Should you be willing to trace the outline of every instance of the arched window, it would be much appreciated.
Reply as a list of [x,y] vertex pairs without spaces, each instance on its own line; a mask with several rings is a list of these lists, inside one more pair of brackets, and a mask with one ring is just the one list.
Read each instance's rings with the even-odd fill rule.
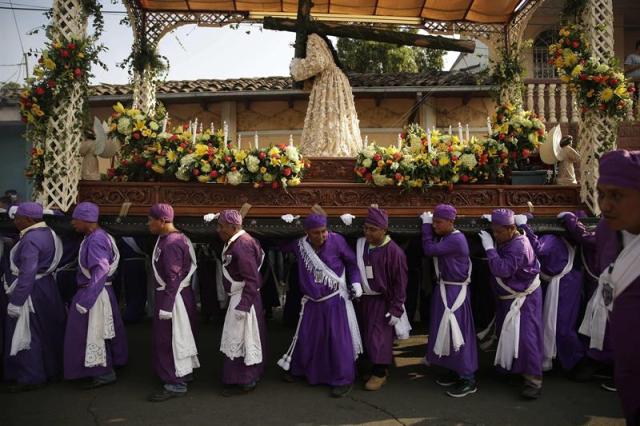
[[543,79],[556,78],[557,76],[556,71],[554,66],[548,63],[549,58],[548,47],[557,41],[558,30],[554,29],[542,31],[535,40],[533,46],[533,77]]

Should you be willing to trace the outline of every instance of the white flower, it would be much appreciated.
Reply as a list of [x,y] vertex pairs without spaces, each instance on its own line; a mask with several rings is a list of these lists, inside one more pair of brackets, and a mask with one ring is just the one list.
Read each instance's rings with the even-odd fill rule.
[[151,121],[149,125],[149,128],[155,132],[156,131],[159,129],[159,125],[154,121]]
[[531,128],[533,124],[531,120],[525,119],[522,122],[523,127],[527,128]]
[[254,173],[258,172],[260,166],[260,162],[259,158],[253,155],[249,155],[245,160],[245,163],[249,172]]
[[387,185],[388,179],[386,176],[378,174],[379,173],[374,173],[373,176],[373,181],[375,185],[379,186],[383,186]]
[[397,162],[393,162],[390,167],[392,169],[390,170],[396,171],[398,169],[399,165],[399,163]]
[[604,73],[608,71],[609,70],[609,66],[607,64],[601,63],[596,67],[596,70],[594,70],[598,73]]
[[126,135],[130,135],[131,133],[131,121],[126,117],[121,117],[118,121],[117,125],[117,129],[119,133]]
[[460,158],[460,160],[461,164],[469,169],[473,169],[477,164],[477,162],[476,158],[474,154],[463,154]]
[[369,158],[365,158],[362,163],[362,166],[367,168],[371,167],[372,163],[372,160]]
[[365,157],[370,159],[371,158],[376,154],[376,147],[373,145],[368,145],[362,152],[362,153]]
[[235,186],[241,183],[243,179],[243,177],[241,173],[237,171],[233,171],[226,174],[228,183]]
[[299,154],[297,148],[294,146],[288,145],[285,151],[286,155],[291,161],[296,162],[299,160]]

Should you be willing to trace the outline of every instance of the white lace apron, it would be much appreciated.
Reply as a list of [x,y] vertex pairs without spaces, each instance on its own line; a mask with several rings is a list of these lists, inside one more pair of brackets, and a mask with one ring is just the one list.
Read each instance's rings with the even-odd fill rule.
[[510,370],[512,365],[513,359],[517,359],[519,355],[520,323],[520,311],[527,297],[540,287],[541,282],[537,274],[532,282],[526,290],[522,292],[517,292],[505,285],[503,281],[499,277],[495,277],[497,284],[509,294],[498,298],[502,300],[508,300],[513,299],[502,326],[497,348],[494,365],[499,365],[505,369]]
[[[172,328],[172,350],[176,377],[183,377],[192,373],[194,368],[200,368],[198,353],[189,318],[188,313],[181,294],[181,290],[191,285],[191,278],[195,272],[197,267],[197,261],[194,248],[190,240],[185,236],[188,247],[191,260],[190,270],[180,284],[176,294],[171,316]],[[159,291],[164,291],[166,287],[166,283],[159,274],[155,265],[155,260],[159,258],[160,253],[158,250],[160,239],[159,237],[154,247],[151,263],[154,275],[159,286],[155,289]]]
[[[245,285],[245,281],[237,281],[232,278],[224,264],[222,266],[222,272],[231,285],[231,290],[226,294],[230,297],[225,317],[220,347],[220,351],[232,360],[236,358],[243,358],[243,363],[248,366],[258,364],[263,361],[262,347],[260,338],[257,314],[253,304],[245,317],[240,321],[235,315],[235,309],[241,300],[242,291]],[[247,232],[243,230],[239,230],[225,245],[222,252],[222,259],[225,259],[225,255],[232,243]],[[258,270],[258,272],[264,259],[264,253],[263,251]]]
[[561,279],[565,276],[572,270],[575,257],[575,248],[570,245],[566,239],[562,238],[568,253],[568,262],[560,273],[552,277],[539,274],[548,284],[543,307],[543,338],[544,348],[543,371],[549,371],[552,367],[552,360],[556,357],[557,353],[556,335],[558,306],[560,283]]
[[[107,274],[107,280],[104,287],[99,294],[94,304],[88,312],[88,323],[84,365],[86,367],[107,366],[107,357],[105,340],[111,339],[115,337],[115,331],[112,308],[106,287],[112,284],[108,279],[116,272],[120,257],[115,240],[111,235],[107,234],[111,244],[113,253],[113,261],[109,266],[109,270]],[[87,279],[91,280],[91,271],[84,267],[81,262],[81,255],[78,258],[78,264],[82,273]],[[86,236],[81,243],[79,253],[81,254],[83,249],[86,240]]]
[[[356,246],[356,254],[357,264],[360,272],[363,289],[363,294],[368,296],[375,295],[380,295],[381,293],[372,290],[369,285],[364,262],[364,249],[366,241],[366,238],[358,238]],[[403,306],[403,311],[399,321],[395,324],[394,328],[395,334],[397,339],[402,340],[408,339],[412,328],[408,319],[404,305]]]
[[[20,309],[11,343],[10,356],[14,356],[19,352],[23,350],[29,350],[31,341],[30,320],[30,313],[36,313],[33,304],[30,294]],[[55,251],[53,259],[47,270],[34,276],[36,281],[44,277],[54,273],[63,255],[63,249],[62,242],[53,229],[49,228],[53,238]],[[15,289],[18,282],[19,269],[14,262],[14,255],[21,242],[19,240],[9,253],[10,267],[12,275],[15,277],[11,285],[4,284],[4,288],[7,295],[11,295]]]

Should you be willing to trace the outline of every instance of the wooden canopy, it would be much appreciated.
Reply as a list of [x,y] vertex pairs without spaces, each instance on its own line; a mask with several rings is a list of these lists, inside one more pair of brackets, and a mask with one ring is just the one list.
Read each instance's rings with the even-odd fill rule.
[[[314,6],[311,12],[315,19],[338,21],[352,20],[362,22],[370,21],[403,24],[419,24],[424,21],[452,21],[488,24],[507,24],[515,13],[533,0],[314,0]],[[144,10],[158,12],[197,12],[215,13],[226,12],[247,14],[249,18],[260,19],[265,16],[282,17],[296,17],[298,2],[294,0],[138,0],[139,7]]]

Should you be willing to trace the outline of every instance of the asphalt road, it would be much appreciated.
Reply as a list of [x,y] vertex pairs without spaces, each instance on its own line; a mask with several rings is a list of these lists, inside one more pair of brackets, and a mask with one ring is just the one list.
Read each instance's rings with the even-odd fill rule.
[[118,383],[91,391],[82,390],[79,383],[59,382],[36,391],[20,394],[0,393],[0,426],[54,425],[262,425],[472,425],[624,425],[617,395],[600,389],[598,383],[573,383],[557,372],[546,376],[542,398],[533,402],[519,399],[519,380],[500,377],[491,368],[493,354],[482,354],[477,393],[462,399],[449,398],[434,381],[434,371],[420,364],[426,340],[425,334],[417,334],[396,348],[395,367],[391,369],[389,382],[378,392],[364,391],[360,380],[350,395],[341,399],[330,398],[328,387],[284,382],[276,361],[289,345],[293,331],[273,320],[269,323],[270,357],[266,374],[256,390],[248,395],[226,398],[220,395],[221,358],[218,349],[221,327],[213,323],[201,324],[198,339],[202,367],[197,372],[186,397],[159,403],[146,402],[147,395],[161,386],[152,373],[150,363],[150,322],[127,327],[130,350],[130,360],[128,366],[118,371]]

